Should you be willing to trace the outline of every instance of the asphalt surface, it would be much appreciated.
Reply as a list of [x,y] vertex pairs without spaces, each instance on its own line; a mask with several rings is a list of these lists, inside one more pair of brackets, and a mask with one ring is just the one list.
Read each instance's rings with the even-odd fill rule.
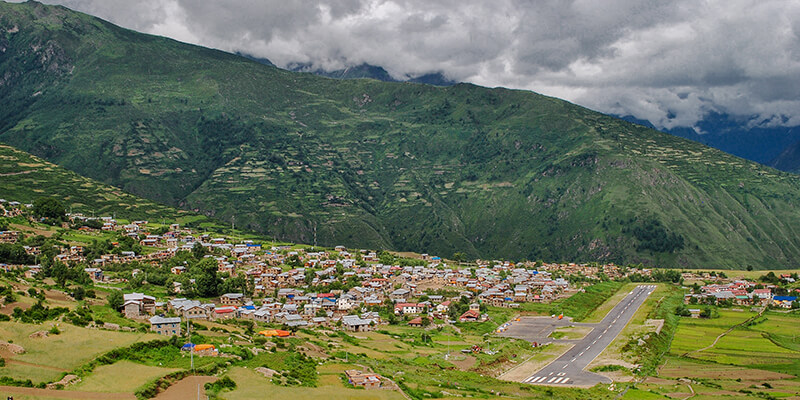
[[536,385],[577,386],[592,386],[598,383],[612,383],[609,378],[584,370],[620,333],[649,295],[655,290],[656,286],[652,285],[640,285],[635,288],[618,304],[612,309],[602,321],[596,324],[573,324],[584,326],[593,326],[592,330],[581,340],[558,341],[574,343],[574,346],[561,356],[533,375],[523,380],[523,382]]

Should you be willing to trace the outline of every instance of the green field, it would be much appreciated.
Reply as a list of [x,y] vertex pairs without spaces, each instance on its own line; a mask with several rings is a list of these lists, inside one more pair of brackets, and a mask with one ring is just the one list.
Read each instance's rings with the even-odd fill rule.
[[670,353],[659,370],[659,376],[668,382],[647,380],[640,388],[677,397],[685,397],[690,394],[685,382],[681,385],[676,379],[687,378],[695,382],[692,386],[698,399],[725,399],[750,396],[766,398],[795,398],[800,392],[800,354],[795,343],[800,315],[769,311],[749,325],[737,327],[720,339],[716,345],[702,351],[696,351],[711,345],[716,337],[731,327],[753,317],[755,313],[719,309],[719,318],[701,319],[681,318]]
[[99,355],[115,348],[127,346],[135,342],[164,338],[156,334],[128,333],[89,329],[66,324],[59,324],[60,334],[37,339],[29,338],[30,333],[49,329],[53,323],[47,323],[40,325],[25,324],[16,322],[0,322],[0,338],[21,346],[26,350],[23,354],[15,355],[11,359],[30,364],[26,365],[7,363],[6,367],[0,369],[0,373],[18,379],[31,379],[34,383],[51,381],[58,378],[61,374],[79,366]]
[[737,324],[739,324],[756,315],[756,313],[724,310],[719,310],[719,318],[709,319],[703,319],[681,318],[680,324],[673,340],[670,353],[674,355],[680,355],[703,348],[712,344],[717,337],[728,329]]
[[97,392],[123,392],[132,393],[139,387],[152,380],[179,370],[172,368],[164,368],[144,365],[127,361],[120,361],[113,364],[99,366],[87,376],[82,378],[82,382],[67,387],[66,390]]

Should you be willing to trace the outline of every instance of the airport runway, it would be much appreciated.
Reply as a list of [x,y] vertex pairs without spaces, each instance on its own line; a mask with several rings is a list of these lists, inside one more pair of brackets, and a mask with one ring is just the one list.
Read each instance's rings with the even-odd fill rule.
[[609,378],[584,370],[616,337],[624,328],[638,309],[655,289],[656,285],[640,285],[633,290],[618,304],[614,307],[602,321],[596,324],[575,324],[583,326],[593,326],[593,330],[580,340],[568,341],[576,344],[560,357],[533,375],[523,380],[522,382],[539,385],[567,385],[592,386],[598,383],[612,383]]

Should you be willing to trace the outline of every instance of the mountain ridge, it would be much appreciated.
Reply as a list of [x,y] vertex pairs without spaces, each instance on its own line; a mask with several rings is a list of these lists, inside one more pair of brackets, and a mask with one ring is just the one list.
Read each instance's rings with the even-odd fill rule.
[[520,259],[607,261],[665,266],[775,267],[800,260],[800,218],[792,210],[800,196],[800,179],[713,149],[532,92],[459,84],[447,87],[365,80],[336,80],[274,68],[235,55],[126,30],[87,15],[36,3],[0,4],[0,75],[6,88],[0,98],[8,107],[0,117],[0,140],[78,172],[147,198],[198,212],[294,242],[421,251],[448,256],[459,252],[471,257],[508,257]]

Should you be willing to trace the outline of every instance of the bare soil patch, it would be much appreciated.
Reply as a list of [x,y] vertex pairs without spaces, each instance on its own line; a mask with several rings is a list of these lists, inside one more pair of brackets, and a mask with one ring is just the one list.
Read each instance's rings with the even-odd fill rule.
[[475,365],[477,361],[476,357],[469,355],[465,355],[463,360],[459,357],[455,357],[458,359],[453,359],[447,360],[458,368],[463,371],[465,371],[471,368]]
[[9,227],[16,230],[27,233],[33,233],[37,235],[41,235],[46,237],[50,237],[56,233],[55,231],[46,230],[32,227],[24,225],[12,223],[13,224],[9,224]]
[[645,381],[645,383],[649,384],[660,385],[671,385],[676,383],[677,382],[671,380],[655,377],[647,377]]
[[156,400],[183,400],[197,397],[198,389],[200,392],[200,398],[205,398],[205,391],[204,387],[205,383],[216,381],[219,378],[211,376],[189,376],[177,382],[161,393],[154,398]]
[[0,314],[10,315],[14,313],[13,312],[14,308],[18,307],[23,310],[27,310],[31,307],[30,303],[17,302],[13,302],[13,303],[4,304],[0,309]]

